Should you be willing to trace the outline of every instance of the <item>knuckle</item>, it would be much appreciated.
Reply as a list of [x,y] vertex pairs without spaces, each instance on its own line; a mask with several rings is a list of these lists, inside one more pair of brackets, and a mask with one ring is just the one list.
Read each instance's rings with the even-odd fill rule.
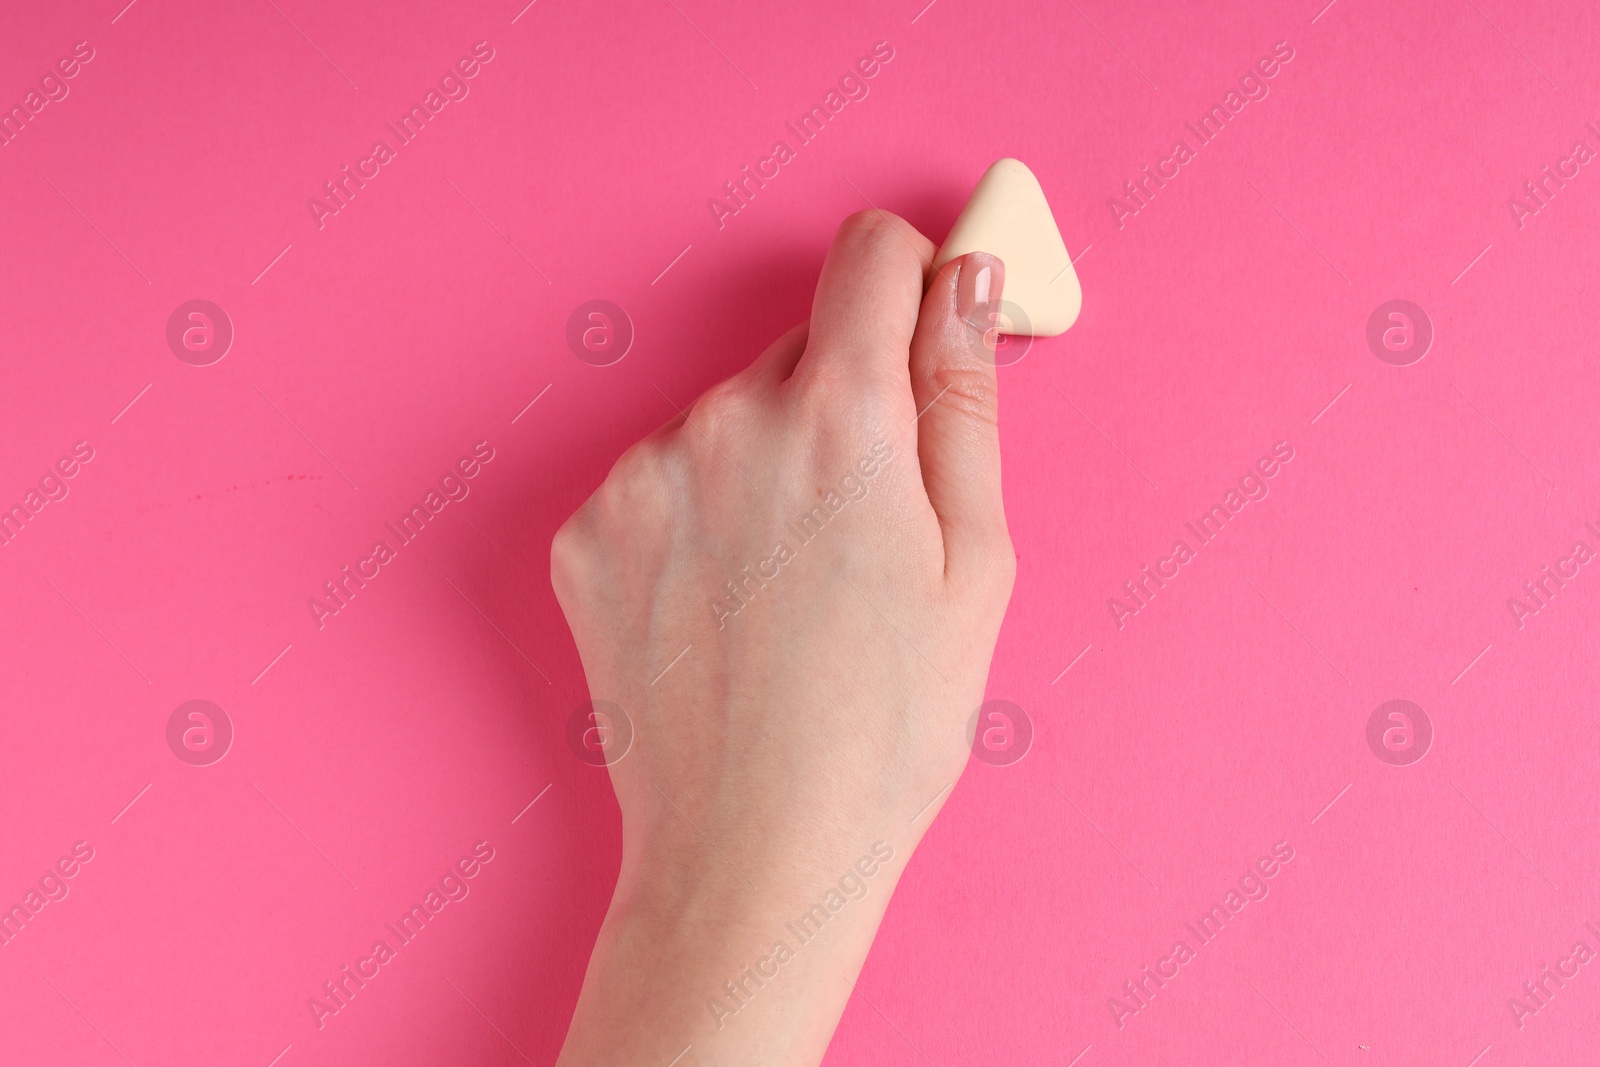
[[601,582],[616,557],[632,550],[642,538],[658,531],[670,511],[666,449],[650,440],[639,442],[618,457],[604,481],[553,534],[550,550],[552,583],[559,598],[568,603],[578,603]]
[[809,414],[820,414],[833,406],[843,396],[854,389],[856,384],[853,375],[849,373],[844,361],[826,358],[811,358],[803,362],[803,369],[794,379],[802,406]]
[[602,482],[557,532],[552,544],[552,552],[580,561],[615,539],[619,528],[637,508],[655,477],[657,462],[653,455],[654,449],[649,442],[638,442],[619,456]]
[[719,413],[741,408],[748,403],[748,391],[744,385],[735,378],[729,378],[718,382],[707,388],[695,402],[693,410],[705,413]]
[[647,439],[635,444],[619,457],[592,500],[603,522],[627,521],[630,517],[637,517],[659,493],[663,459],[660,448]]
[[636,443],[623,452],[614,463],[602,486],[602,490],[612,492],[624,491],[638,483],[648,480],[654,473],[657,459],[655,446],[648,439]]
[[840,231],[845,238],[854,241],[872,242],[892,238],[891,228],[893,223],[891,217],[879,209],[871,208],[855,212],[845,218],[841,224]]
[[732,378],[718,383],[705,391],[688,412],[684,439],[694,444],[716,443],[720,446],[747,435],[751,427],[758,419],[756,395],[744,384]]
[[855,424],[879,425],[889,417],[889,406],[884,399],[891,391],[878,388],[856,368],[839,360],[819,360],[808,368],[795,393],[795,410],[799,424],[815,431]]
[[569,599],[581,587],[586,569],[586,561],[590,554],[590,540],[587,503],[582,506],[559,527],[552,538],[550,551],[552,584],[559,599]]
[[840,226],[841,242],[858,246],[874,259],[885,257],[920,260],[919,247],[928,245],[927,254],[931,259],[931,243],[908,223],[892,213],[876,208],[871,208],[849,215]]
[[986,425],[993,426],[998,425],[998,392],[996,382],[991,372],[986,368],[970,365],[954,364],[939,367],[930,374],[929,380],[935,400],[931,402],[943,407],[955,410]]

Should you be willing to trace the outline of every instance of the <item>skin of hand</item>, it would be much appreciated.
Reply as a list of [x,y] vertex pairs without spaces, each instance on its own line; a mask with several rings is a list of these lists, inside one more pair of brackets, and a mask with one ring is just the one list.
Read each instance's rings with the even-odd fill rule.
[[633,725],[631,747],[608,767],[622,814],[623,856],[616,890],[592,957],[558,1065],[816,1065],[825,1052],[901,871],[962,769],[1016,568],[1002,505],[993,328],[1005,271],[997,257],[973,252],[932,272],[933,244],[900,218],[875,209],[846,219],[826,255],[809,320],[782,336],[742,372],[708,390],[689,409],[622,455],[603,484],[553,538],[552,583],[576,641],[592,697],[621,707]]

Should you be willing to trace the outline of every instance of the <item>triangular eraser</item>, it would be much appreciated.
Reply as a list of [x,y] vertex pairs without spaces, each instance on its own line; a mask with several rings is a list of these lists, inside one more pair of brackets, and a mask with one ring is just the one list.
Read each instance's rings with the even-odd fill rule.
[[1020,308],[1027,321],[1015,323],[1015,332],[1038,336],[1060,335],[1074,323],[1081,309],[1082,291],[1069,255],[1038,180],[1024,163],[1007,157],[994,163],[979,181],[935,259],[935,268],[971,251],[984,251],[1000,257],[1005,267],[1003,300]]

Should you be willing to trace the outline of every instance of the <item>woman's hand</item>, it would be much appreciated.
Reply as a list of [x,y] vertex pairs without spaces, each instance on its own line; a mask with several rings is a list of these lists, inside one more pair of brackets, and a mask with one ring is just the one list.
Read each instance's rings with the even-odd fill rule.
[[975,252],[930,273],[934,246],[901,219],[875,210],[845,220],[826,258],[809,321],[780,338],[746,370],[708,390],[689,410],[623,454],[603,484],[554,537],[552,581],[580,653],[593,699],[620,707],[632,725],[631,749],[607,753],[623,820],[623,866],[559,1063],[613,1064],[813,1064],[821,1060],[900,871],[962,769],[1016,567],[1002,506],[991,312],[999,301],[1004,265]]

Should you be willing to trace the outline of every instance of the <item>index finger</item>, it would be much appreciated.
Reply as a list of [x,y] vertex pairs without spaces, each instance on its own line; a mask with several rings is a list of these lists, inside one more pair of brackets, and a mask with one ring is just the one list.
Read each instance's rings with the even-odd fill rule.
[[895,381],[895,375],[909,387],[909,347],[916,325],[926,275],[935,251],[933,244],[901,218],[878,208],[853,214],[842,223],[827,254],[814,298],[807,349],[795,371],[795,378],[851,378],[861,381]]

